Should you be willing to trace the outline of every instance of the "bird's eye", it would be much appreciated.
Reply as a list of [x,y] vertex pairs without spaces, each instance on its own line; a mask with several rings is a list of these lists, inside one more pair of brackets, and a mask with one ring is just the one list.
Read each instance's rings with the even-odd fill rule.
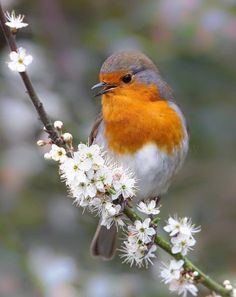
[[131,82],[132,78],[132,75],[130,74],[128,74],[122,77],[122,81],[127,84],[127,83]]

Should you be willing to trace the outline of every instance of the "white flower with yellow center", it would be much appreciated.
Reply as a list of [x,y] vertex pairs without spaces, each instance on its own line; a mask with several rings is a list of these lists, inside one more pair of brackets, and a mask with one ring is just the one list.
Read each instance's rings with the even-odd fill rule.
[[17,51],[12,51],[9,55],[11,61],[9,62],[8,63],[8,67],[13,71],[21,72],[25,72],[26,71],[26,67],[32,62],[33,58],[31,55],[26,54],[26,50],[24,48],[20,47]]
[[135,182],[134,178],[132,178],[130,174],[124,172],[124,169],[122,173],[121,172],[121,168],[116,168],[113,173],[113,186],[116,193],[113,196],[113,200],[116,200],[121,194],[125,200],[126,199],[134,196],[135,194]]
[[199,227],[194,227],[196,226],[192,224],[191,219],[187,218],[188,217],[180,218],[174,217],[169,217],[168,222],[168,223],[164,228],[165,231],[169,233],[170,236],[174,236],[178,234],[182,234],[186,235],[191,236],[195,233],[200,232],[201,228]]
[[65,149],[54,144],[52,144],[51,151],[48,153],[52,156],[51,157],[54,161],[58,161],[63,162],[67,157],[66,158],[66,153]]
[[160,213],[159,207],[156,206],[156,201],[154,200],[152,200],[148,203],[140,202],[137,207],[140,212],[150,215],[156,215]]
[[134,223],[134,226],[129,226],[128,229],[131,233],[134,236],[139,240],[143,242],[143,243],[147,243],[151,242],[152,238],[156,233],[155,229],[151,227],[150,226],[151,220],[149,217],[142,222],[138,220],[137,219]]
[[180,253],[185,256],[186,254],[187,256],[188,251],[191,250],[194,245],[195,245],[196,241],[191,235],[190,237],[187,235],[179,234],[178,236],[174,237],[171,238],[171,242],[173,246],[172,247],[172,253],[175,254]]

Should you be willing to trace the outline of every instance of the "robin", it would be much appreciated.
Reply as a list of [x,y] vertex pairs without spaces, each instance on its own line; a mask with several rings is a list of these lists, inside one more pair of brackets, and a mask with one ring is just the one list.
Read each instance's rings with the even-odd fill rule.
[[[122,166],[130,169],[134,172],[137,182],[137,190],[135,201],[157,198],[166,192],[173,177],[181,166],[187,154],[189,140],[185,118],[179,107],[175,102],[172,90],[162,78],[157,68],[150,59],[140,52],[117,52],[106,59],[101,68],[99,77],[101,81],[92,88],[98,90],[96,96],[102,95],[102,112],[98,117],[91,132],[89,140],[90,144],[95,143],[103,147],[109,156]],[[117,230],[114,224],[109,230],[99,224],[92,243],[91,250],[92,254],[109,260],[114,254]]]

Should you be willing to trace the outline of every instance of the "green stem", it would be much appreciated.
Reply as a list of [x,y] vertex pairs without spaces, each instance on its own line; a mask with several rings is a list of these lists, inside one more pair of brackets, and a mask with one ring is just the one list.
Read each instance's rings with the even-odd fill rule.
[[[186,257],[185,257],[180,254],[173,254],[171,250],[171,245],[165,240],[161,237],[160,236],[156,236],[155,241],[156,244],[170,255],[177,260],[183,260],[186,270],[197,271],[199,275],[198,276],[199,281],[206,287],[212,291],[213,291],[219,294],[223,297],[228,297],[230,296],[230,292],[225,289],[222,285],[215,281],[210,277],[203,272],[196,266]],[[137,220],[142,220],[140,216],[134,211],[130,208],[126,207],[124,211],[124,214],[133,222]]]

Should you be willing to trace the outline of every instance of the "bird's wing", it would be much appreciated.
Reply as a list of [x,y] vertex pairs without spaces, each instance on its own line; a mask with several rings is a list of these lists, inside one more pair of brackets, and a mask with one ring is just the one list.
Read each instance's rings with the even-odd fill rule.
[[90,145],[92,145],[97,135],[98,131],[98,129],[103,120],[103,116],[101,111],[97,117],[94,124],[90,134],[89,136],[88,143]]

